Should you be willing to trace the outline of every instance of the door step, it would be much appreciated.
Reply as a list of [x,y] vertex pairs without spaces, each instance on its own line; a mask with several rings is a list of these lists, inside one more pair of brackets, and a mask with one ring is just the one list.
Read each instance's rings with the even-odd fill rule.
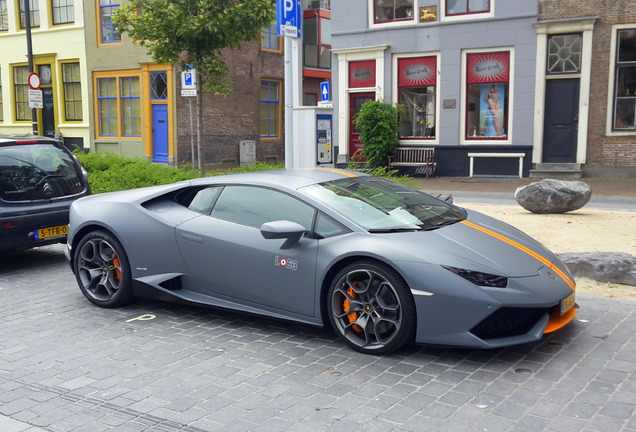
[[583,173],[581,165],[576,163],[537,163],[534,168],[529,171],[529,178],[551,178],[565,180],[577,179],[582,178]]

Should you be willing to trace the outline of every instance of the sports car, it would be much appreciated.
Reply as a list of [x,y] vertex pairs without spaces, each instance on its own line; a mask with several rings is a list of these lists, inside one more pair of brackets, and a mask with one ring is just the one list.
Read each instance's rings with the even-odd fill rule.
[[72,203],[66,255],[83,295],[95,305],[108,308],[126,305],[141,297],[192,303],[262,315],[317,326],[331,326],[338,336],[355,350],[370,354],[385,354],[411,343],[491,348],[531,342],[566,325],[576,315],[575,284],[565,265],[540,243],[511,226],[480,213],[464,209],[404,185],[358,172],[317,168],[276,170],[219,176],[82,198]]

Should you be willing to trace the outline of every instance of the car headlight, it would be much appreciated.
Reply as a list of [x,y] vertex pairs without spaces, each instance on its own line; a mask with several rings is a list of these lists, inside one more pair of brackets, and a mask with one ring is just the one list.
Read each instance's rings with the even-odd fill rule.
[[508,277],[503,276],[480,272],[447,266],[441,266],[444,268],[452,272],[477,286],[499,288],[507,288]]

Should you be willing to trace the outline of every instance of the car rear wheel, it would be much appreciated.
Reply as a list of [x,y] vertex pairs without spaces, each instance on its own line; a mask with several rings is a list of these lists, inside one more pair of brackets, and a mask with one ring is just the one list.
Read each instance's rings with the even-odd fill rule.
[[370,261],[362,261],[347,266],[339,272],[333,281],[328,294],[328,311],[331,324],[339,336],[354,349],[360,352],[370,354],[384,354],[394,351],[413,340],[416,323],[414,299],[406,283],[397,272],[385,265]]
[[124,248],[116,238],[108,232],[99,230],[92,232],[83,237],[78,244],[74,259],[74,267],[77,281],[82,292],[88,300],[101,307],[112,308],[130,304],[134,299],[132,292],[132,284],[130,266]]

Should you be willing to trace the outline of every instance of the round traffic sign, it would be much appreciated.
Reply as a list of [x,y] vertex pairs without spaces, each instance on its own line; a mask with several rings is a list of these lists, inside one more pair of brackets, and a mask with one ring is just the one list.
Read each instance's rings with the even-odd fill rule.
[[33,72],[28,75],[28,84],[31,90],[39,90],[41,85],[41,80],[40,76],[36,73]]

